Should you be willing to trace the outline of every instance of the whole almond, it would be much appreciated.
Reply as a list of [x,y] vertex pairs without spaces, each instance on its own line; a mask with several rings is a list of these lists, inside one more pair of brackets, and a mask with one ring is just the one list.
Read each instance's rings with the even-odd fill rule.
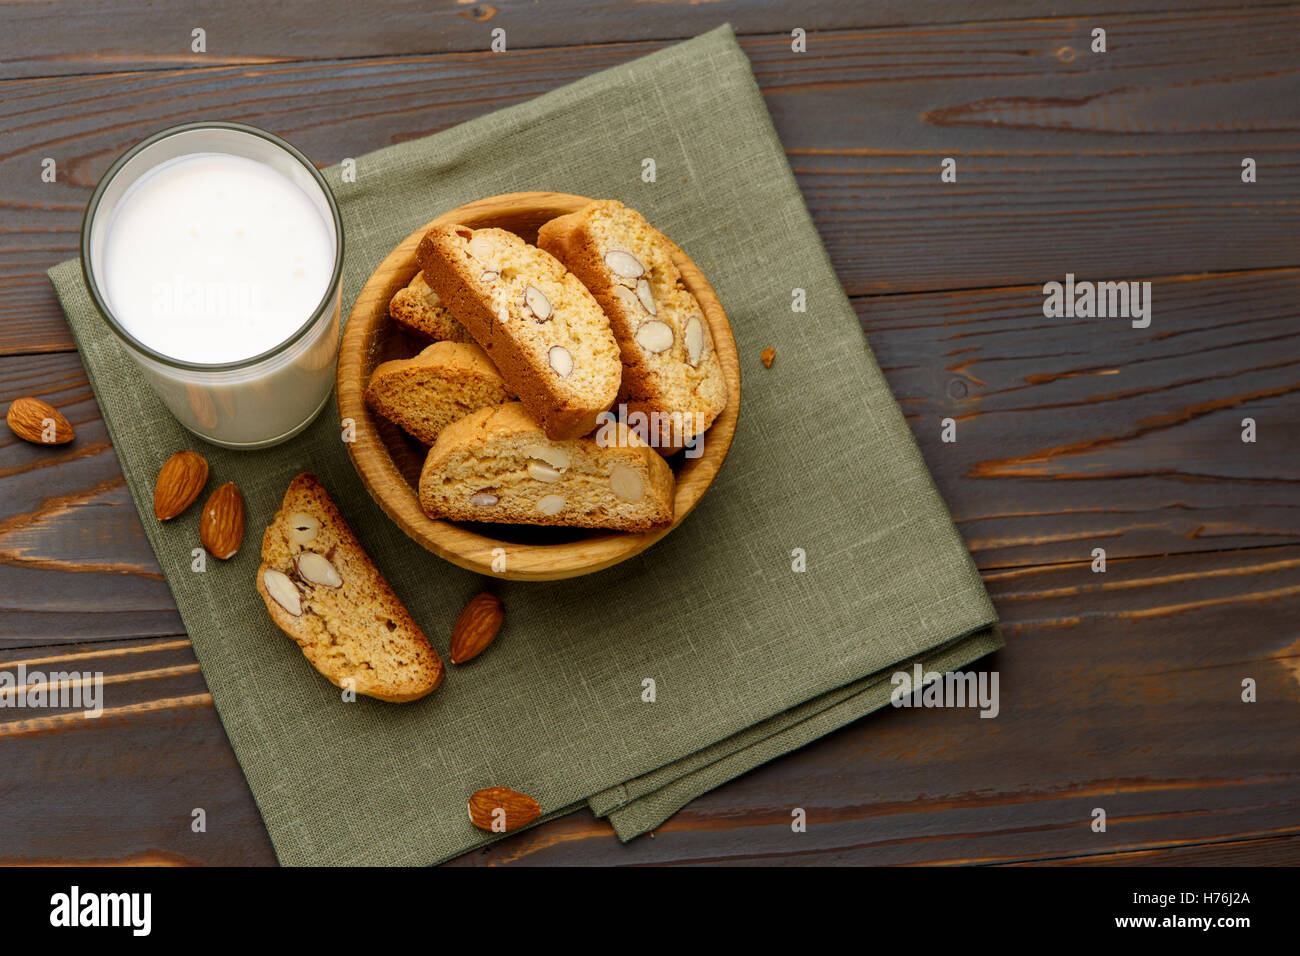
[[502,603],[495,595],[485,592],[474,597],[461,612],[453,627],[450,644],[450,658],[453,663],[458,664],[469,661],[486,649],[496,636],[504,620],[504,611]]
[[6,420],[10,428],[19,437],[34,444],[62,444],[72,441],[75,436],[72,426],[58,410],[45,401],[32,397],[20,397],[12,402],[7,412]]
[[482,830],[498,833],[508,832],[525,826],[537,819],[541,813],[541,806],[529,796],[505,787],[497,786],[478,791],[470,799],[468,805],[469,817],[472,824]]
[[178,516],[195,501],[206,483],[209,472],[209,465],[202,456],[194,452],[186,450],[172,455],[161,468],[156,481],[154,500],[155,516],[162,522]]
[[245,509],[243,497],[236,484],[229,482],[217,488],[204,506],[200,526],[200,538],[205,549],[215,557],[224,560],[234,555],[241,545],[245,526]]

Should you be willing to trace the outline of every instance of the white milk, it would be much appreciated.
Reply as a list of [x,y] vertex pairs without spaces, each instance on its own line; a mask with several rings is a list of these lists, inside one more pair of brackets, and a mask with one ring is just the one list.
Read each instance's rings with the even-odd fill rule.
[[[287,162],[297,179],[258,159],[200,148],[175,154],[144,172],[119,194],[102,230],[93,229],[91,262],[103,299],[119,325],[140,343],[171,360],[207,366],[247,360],[275,350],[272,355],[230,370],[184,368],[161,362],[127,344],[159,395],[186,428],[211,441],[233,447],[259,447],[281,441],[306,427],[328,400],[332,388],[340,319],[338,287],[330,288],[338,246],[328,200],[309,173]],[[264,140],[241,133],[200,130],[182,134],[203,143],[203,136],[283,163],[284,154]],[[305,334],[282,349],[312,318],[328,292],[333,300]]]
[[104,267],[107,301],[121,325],[145,345],[169,357],[188,362],[214,364],[236,361],[266,352],[287,339],[307,321],[328,289],[335,247],[327,223],[309,197],[283,174],[255,160],[229,154],[201,153],[176,158],[153,169],[130,187],[118,207],[107,233]]

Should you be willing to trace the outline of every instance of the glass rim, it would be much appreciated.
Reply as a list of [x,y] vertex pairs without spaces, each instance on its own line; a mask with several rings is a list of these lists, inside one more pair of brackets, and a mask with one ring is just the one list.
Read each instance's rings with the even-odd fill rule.
[[[331,188],[320,172],[302,152],[281,137],[260,128],[237,122],[215,121],[200,121],[170,126],[158,131],[135,144],[118,158],[101,177],[86,206],[80,234],[80,262],[87,288],[97,310],[116,336],[132,349],[167,367],[193,372],[221,372],[248,368],[281,354],[301,340],[332,305],[339,292],[344,252],[344,235],[340,212]],[[312,310],[304,323],[282,342],[267,350],[247,358],[221,363],[196,363],[168,356],[146,345],[125,329],[115,316],[101,293],[90,263],[90,229],[105,191],[125,165],[149,147],[174,136],[203,129],[223,129],[261,138],[278,147],[299,162],[316,181],[329,207],[335,232],[336,248],[330,282],[319,304]]]

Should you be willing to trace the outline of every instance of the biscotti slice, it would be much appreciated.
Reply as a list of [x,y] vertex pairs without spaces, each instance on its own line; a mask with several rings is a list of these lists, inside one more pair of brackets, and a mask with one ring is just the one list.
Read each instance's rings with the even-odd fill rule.
[[728,394],[722,368],[713,344],[709,326],[698,300],[687,290],[664,237],[637,212],[614,200],[602,200],[542,225],[537,244],[557,258],[589,288],[606,313],[620,346],[624,368],[619,402],[626,402],[629,412],[646,414],[646,427],[641,436],[665,454],[672,454],[704,432],[727,406]]
[[457,520],[605,528],[641,531],[672,522],[674,475],[661,456],[623,425],[611,423],[601,427],[604,444],[591,436],[565,440],[549,439],[520,403],[512,403],[477,411],[444,429],[425,462],[419,484],[420,503],[429,516]]
[[305,472],[293,479],[272,522],[264,534],[257,585],[273,621],[299,645],[310,663],[334,685],[385,701],[402,702],[420,698],[437,688],[445,677],[442,660],[362,548],[317,478]]
[[416,255],[428,283],[487,352],[509,386],[550,438],[565,439],[587,434],[597,426],[599,414],[609,409],[617,396],[622,370],[619,350],[607,318],[592,294],[553,257],[504,229],[448,226],[432,229],[421,241]]
[[371,409],[398,425],[424,444],[434,444],[441,429],[479,408],[500,405],[515,398],[484,351],[474,343],[436,342],[411,358],[384,362],[374,369],[367,385],[365,400]]
[[422,338],[438,341],[472,342],[472,336],[444,305],[425,281],[423,272],[418,272],[409,284],[398,291],[390,301],[389,314],[400,326]]

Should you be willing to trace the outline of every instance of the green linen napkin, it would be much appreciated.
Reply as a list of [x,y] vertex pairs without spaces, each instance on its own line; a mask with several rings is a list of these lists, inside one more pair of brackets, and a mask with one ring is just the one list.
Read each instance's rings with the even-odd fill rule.
[[[992,605],[871,353],[814,229],[747,63],[728,26],[717,30],[455,128],[358,158],[354,183],[327,169],[347,229],[344,314],[370,272],[398,241],[444,210],[485,195],[535,188],[617,198],[640,210],[684,248],[708,275],[730,316],[742,361],[743,399],[734,445],[717,481],[687,522],[643,555],[595,575],[552,583],[489,582],[432,556],[405,537],[369,498],[349,462],[332,406],[301,436],[275,449],[241,453],[209,446],[183,430],[156,399],[90,302],[76,261],[50,270],[149,538],[169,583],[222,720],[283,864],[429,864],[491,841],[467,822],[466,799],[485,785],[506,785],[533,795],[550,817],[588,804],[626,840],[653,828],[698,794],[887,703],[891,673],[918,660],[929,670],[954,670],[1001,646]],[[374,559],[445,659],[450,625],[468,598],[488,584],[508,608],[505,628],[487,654],[451,671],[443,687],[418,703],[345,702],[270,620],[253,586],[261,535],[292,477],[304,469],[318,474]],[[191,571],[199,509],[163,526],[151,514],[152,483],[166,456],[192,446],[210,459],[214,482],[235,480],[246,495],[249,531],[236,558]],[[791,311],[795,288],[806,290],[807,312]],[[656,161],[656,182],[641,179],[645,158]],[[771,369],[758,360],[768,345],[778,353]]]

